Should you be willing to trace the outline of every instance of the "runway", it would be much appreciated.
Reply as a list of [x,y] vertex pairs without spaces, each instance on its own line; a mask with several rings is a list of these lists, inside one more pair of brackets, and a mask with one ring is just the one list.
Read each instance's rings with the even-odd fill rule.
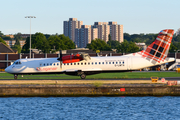
[[[22,79],[16,79],[19,80],[23,80],[24,81],[29,80],[33,80],[31,81],[36,80],[68,80],[66,81],[71,80],[79,80],[77,81],[81,80],[80,81],[88,80],[86,81],[91,80],[106,80],[104,81],[111,80],[121,80],[119,81],[126,80],[124,81],[128,80],[126,81],[140,80],[151,80],[151,78],[134,78],[120,79],[112,79],[114,78],[110,79],[101,79],[103,78],[98,79],[24,79],[20,78]],[[173,81],[180,81],[180,77],[162,77],[166,79],[164,80]],[[5,81],[8,80],[6,81],[11,80],[16,80],[14,79],[0,79],[0,81]],[[51,77],[56,77],[54,76],[48,76]],[[63,76],[63,78],[67,77],[65,76]],[[40,76],[43,77],[47,77],[45,76]],[[161,77],[158,79],[161,80]],[[35,76],[33,77],[37,77],[39,76]],[[4,77],[6,77],[5,75]]]

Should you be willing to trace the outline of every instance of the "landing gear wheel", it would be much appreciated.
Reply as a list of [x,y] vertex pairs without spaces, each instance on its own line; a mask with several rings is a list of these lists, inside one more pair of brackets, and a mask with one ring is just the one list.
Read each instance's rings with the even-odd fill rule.
[[83,73],[80,75],[81,79],[85,79],[86,78],[86,74]]
[[18,74],[17,76],[15,73],[14,78],[15,79],[17,79]]

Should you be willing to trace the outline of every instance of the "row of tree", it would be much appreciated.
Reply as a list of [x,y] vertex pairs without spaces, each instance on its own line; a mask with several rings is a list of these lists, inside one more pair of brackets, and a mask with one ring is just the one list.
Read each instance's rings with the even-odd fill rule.
[[[127,33],[124,33],[124,39],[126,39],[128,41],[143,43],[143,42],[147,44],[145,45],[150,45],[156,38],[158,34],[133,34],[131,35]],[[180,50],[180,34],[178,35],[174,34],[172,40],[169,52],[173,53],[174,52],[178,50]]]
[[106,44],[106,42],[100,39],[95,39],[97,40],[92,40],[91,44],[89,44],[88,43],[87,48],[91,49],[95,51],[97,50],[104,51],[112,51],[110,50],[115,49],[118,51],[116,52],[123,53],[131,53],[139,51],[139,47],[137,46],[136,45],[134,42],[129,42],[126,40],[123,41],[125,42],[119,43],[120,42],[113,40],[109,40]]
[[[117,49],[117,52],[124,53],[130,53],[139,51],[139,49],[135,44],[135,42],[139,43],[146,43],[146,45],[149,45],[154,41],[158,34],[133,34],[131,35],[127,33],[124,33],[124,42],[120,43],[118,41],[112,40],[111,41],[111,37],[109,34],[109,40],[107,43],[100,39],[91,40],[93,41],[91,43],[87,45],[87,48],[91,49],[95,51],[97,50],[104,51],[110,51],[113,49]],[[57,35],[59,34],[53,35],[45,35],[42,33],[37,33],[31,36],[31,48],[35,48],[40,50],[45,53],[49,53],[51,51],[52,53],[59,50],[59,49],[63,50],[70,49],[74,49],[75,47],[75,45],[72,40],[68,39],[70,38],[63,35]],[[19,53],[22,52],[24,53],[29,52],[29,36],[26,40],[26,42],[21,51],[21,48],[19,40],[23,40],[22,36],[21,38],[21,33],[18,33],[14,35],[14,40],[16,40],[16,42],[12,49],[18,50]],[[174,52],[180,49],[180,35],[174,35],[173,38],[172,43],[170,47],[170,52]],[[3,42],[5,45],[6,43],[2,41],[7,39],[0,30],[0,42]],[[8,37],[8,41],[10,38],[11,37]]]
[[[50,53],[51,50],[52,52],[52,53],[56,51],[62,50],[73,49],[75,48],[75,44],[73,42],[70,38],[63,35],[64,34],[60,35],[53,35],[48,37],[48,40],[45,35],[41,33],[37,33],[34,35],[32,35],[31,42],[31,48],[39,49],[40,50],[44,53]],[[22,49],[22,52],[25,53],[29,52],[30,39],[29,36],[26,40],[26,42]]]

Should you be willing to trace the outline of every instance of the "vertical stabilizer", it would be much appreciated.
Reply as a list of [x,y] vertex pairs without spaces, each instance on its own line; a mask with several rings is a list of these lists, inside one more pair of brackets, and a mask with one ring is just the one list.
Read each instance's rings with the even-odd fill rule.
[[143,55],[141,56],[148,60],[152,62],[154,64],[158,63],[156,62],[160,63],[161,61],[164,62],[164,61],[167,57],[171,42],[174,32],[174,30],[170,29],[164,29],[166,30],[162,30],[158,35],[155,41],[144,50],[141,51],[136,54],[138,54]]

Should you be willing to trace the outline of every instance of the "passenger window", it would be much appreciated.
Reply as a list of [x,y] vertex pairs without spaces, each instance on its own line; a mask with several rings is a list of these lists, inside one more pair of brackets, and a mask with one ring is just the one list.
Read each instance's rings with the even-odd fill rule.
[[55,67],[55,62],[54,65]]
[[86,61],[84,64],[86,65]]
[[90,62],[88,62],[88,65],[90,65]]
[[49,64],[52,66],[52,63]]
[[104,62],[101,63],[104,64]]
[[49,65],[47,62],[47,67]]
[[45,67],[45,62],[44,65]]
[[101,62],[98,63],[101,64]]
[[66,65],[65,62],[64,65]]
[[108,63],[111,64],[111,62]]
[[59,64],[60,63],[57,63],[57,67]]
[[114,62],[111,63],[114,64]]
[[83,63],[80,64],[83,65]]
[[39,65],[42,66],[42,64]]
[[71,64],[72,66],[72,63]]
[[66,64],[69,65],[69,63]]
[[118,62],[115,63],[118,64]]
[[121,62],[118,63],[121,64]]
[[105,63],[108,64],[108,62]]
[[93,66],[93,61],[92,64]]
[[97,62],[94,63],[97,65]]
[[76,65],[76,63],[73,64]]
[[79,65],[79,63],[76,64]]

